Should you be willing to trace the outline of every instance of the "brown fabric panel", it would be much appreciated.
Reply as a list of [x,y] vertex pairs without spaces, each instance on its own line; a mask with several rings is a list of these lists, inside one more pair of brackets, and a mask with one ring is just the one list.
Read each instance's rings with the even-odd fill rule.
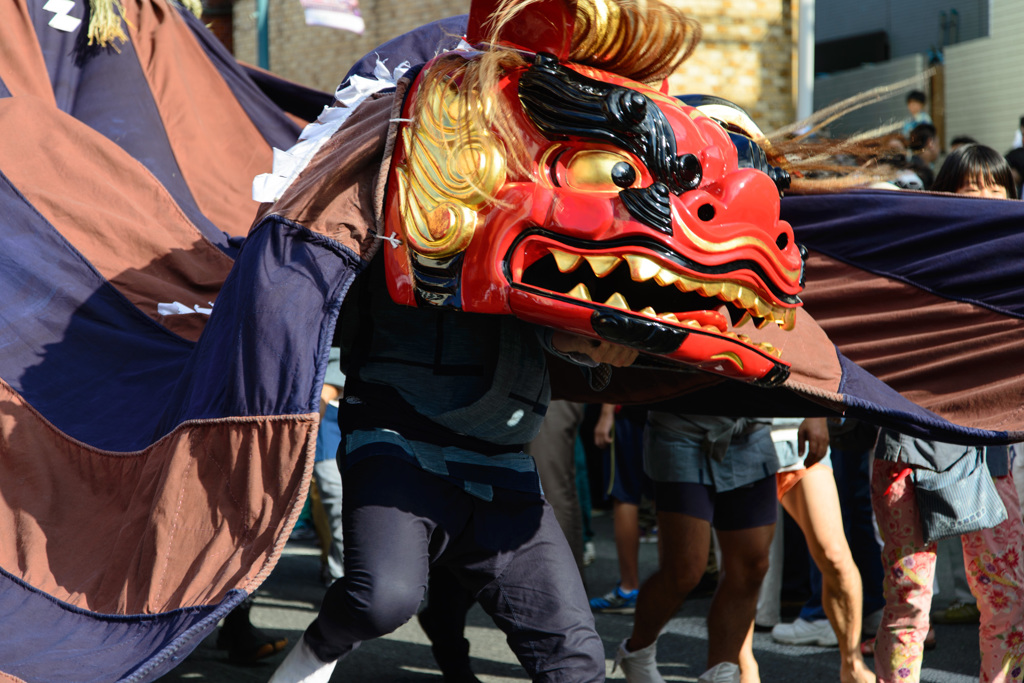
[[222,230],[232,235],[246,235],[259,205],[252,198],[252,180],[257,175],[272,169],[272,150],[250,119],[177,12],[163,0],[130,0],[125,3],[128,31],[158,107],[177,162],[200,210]]
[[119,453],[96,450],[57,431],[5,383],[0,384],[0,566],[37,588],[57,598],[92,611],[115,614],[157,613],[185,606],[219,602],[230,588],[253,591],[272,569],[304,501],[312,469],[318,414],[187,422],[143,452]]
[[34,98],[7,98],[0,101],[0,130],[18,131],[17,135],[0,135],[0,167],[33,206],[108,280],[145,314],[186,338],[197,339],[207,318],[197,315],[158,316],[157,303],[179,301],[189,306],[213,302],[234,262],[199,233],[159,182],[142,165],[96,131]]
[[791,365],[791,373],[784,386],[791,388],[800,387],[803,394],[810,389],[829,396],[838,390],[842,373],[833,343],[814,317],[805,309],[798,309],[794,330],[786,331],[772,323],[759,330],[749,323],[738,330],[756,342],[768,342],[782,351],[781,359]]
[[946,300],[911,285],[875,275],[813,252],[806,261],[807,287],[802,296],[809,311],[845,355],[913,401],[957,424],[992,430],[1021,430],[1024,426],[1024,321],[996,313],[978,306]]
[[0,3],[0,24],[3,28],[3,40],[0,40],[0,77],[13,96],[32,95],[52,106],[56,105],[47,69],[27,6],[26,0],[8,0]]
[[377,96],[362,104],[333,136],[328,140],[278,201],[266,210],[340,242],[365,258],[375,251],[375,240],[370,235],[374,228],[375,194],[386,178],[378,177],[382,168],[386,171],[390,162],[383,157],[388,134],[391,111],[395,98],[393,94]]

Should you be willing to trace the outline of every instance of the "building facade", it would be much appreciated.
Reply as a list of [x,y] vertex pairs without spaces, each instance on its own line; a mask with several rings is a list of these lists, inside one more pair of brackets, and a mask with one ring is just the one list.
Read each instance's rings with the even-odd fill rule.
[[[724,97],[747,109],[765,131],[790,123],[794,115],[793,71],[794,63],[794,0],[686,0],[676,4],[703,23],[705,37],[695,53],[670,80],[671,93],[705,93]],[[469,12],[469,0],[361,0],[360,9],[367,28],[362,35],[319,26],[306,26],[300,0],[269,0],[269,67],[278,75],[321,90],[333,91],[352,63],[388,39],[439,18]],[[256,0],[238,0],[234,3],[233,22],[234,55],[242,61],[257,64]]]
[[[846,55],[859,55],[864,61],[840,72],[819,68],[815,84],[815,110],[851,95],[919,74],[917,87],[929,93],[931,112],[939,128],[946,150],[952,137],[967,135],[1001,152],[1007,152],[1024,111],[1024,90],[1016,86],[1017,67],[1024,63],[1024,1],[1008,0],[862,0],[854,13],[845,0],[817,0],[815,24],[818,60],[824,66],[835,62],[832,48],[844,48]],[[861,110],[833,128],[835,133],[848,134],[907,116],[902,95]],[[922,74],[934,63],[942,64],[938,77],[926,77]],[[871,58],[884,51],[884,58]]]

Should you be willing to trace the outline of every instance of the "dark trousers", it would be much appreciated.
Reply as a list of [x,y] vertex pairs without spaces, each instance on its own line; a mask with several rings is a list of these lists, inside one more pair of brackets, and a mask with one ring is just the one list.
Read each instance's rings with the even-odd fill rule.
[[318,657],[327,662],[344,656],[362,641],[392,632],[414,615],[426,590],[429,567],[437,562],[447,567],[507,635],[509,645],[534,681],[571,682],[604,681],[604,652],[573,557],[550,508],[540,495],[495,489],[493,501],[483,501],[404,461],[384,455],[364,459],[344,473],[346,500],[343,515],[346,544],[345,575],[329,588],[317,618],[306,631],[305,639]]

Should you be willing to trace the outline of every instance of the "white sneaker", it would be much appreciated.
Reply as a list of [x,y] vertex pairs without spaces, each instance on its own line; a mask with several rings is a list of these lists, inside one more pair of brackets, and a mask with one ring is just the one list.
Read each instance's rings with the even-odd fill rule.
[[738,664],[730,662],[721,662],[704,673],[697,679],[697,683],[740,683],[740,669]]
[[318,659],[301,635],[297,644],[288,654],[271,677],[268,683],[329,683],[333,671],[338,661],[324,662]]
[[582,561],[584,567],[590,566],[596,559],[596,549],[593,541],[587,541],[584,546]]
[[656,642],[644,648],[631,652],[626,649],[627,638],[619,645],[612,671],[620,667],[628,683],[666,683],[658,671],[656,663]]
[[771,633],[773,640],[780,643],[794,645],[816,645],[826,647],[833,647],[838,645],[838,640],[830,624],[827,619],[810,622],[799,618],[791,624],[780,623],[774,626]]

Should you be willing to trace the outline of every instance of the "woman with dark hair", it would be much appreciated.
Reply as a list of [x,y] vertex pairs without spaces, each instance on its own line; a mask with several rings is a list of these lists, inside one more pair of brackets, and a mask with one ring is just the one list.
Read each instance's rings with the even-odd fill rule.
[[944,161],[930,189],[937,192],[947,192],[971,196],[1017,199],[1018,195],[1009,164],[1004,157],[992,148],[977,144],[971,144],[956,148]]

